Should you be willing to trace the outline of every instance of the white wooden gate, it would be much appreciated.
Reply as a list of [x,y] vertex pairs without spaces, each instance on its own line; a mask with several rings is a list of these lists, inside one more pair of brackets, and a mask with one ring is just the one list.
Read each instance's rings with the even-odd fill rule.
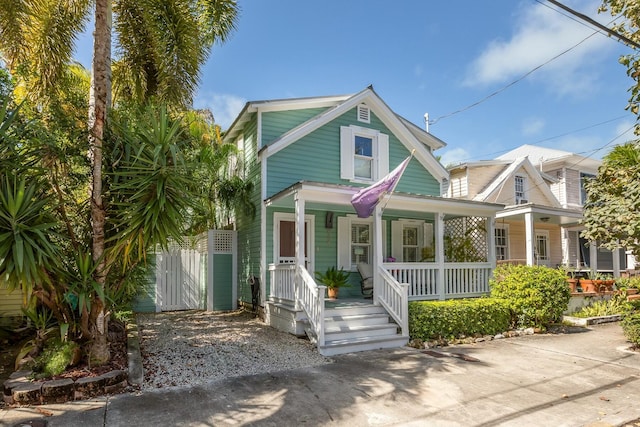
[[172,248],[167,252],[158,253],[156,260],[156,273],[157,305],[161,311],[200,309],[205,309],[206,301],[206,239],[205,241],[205,252],[195,249]]

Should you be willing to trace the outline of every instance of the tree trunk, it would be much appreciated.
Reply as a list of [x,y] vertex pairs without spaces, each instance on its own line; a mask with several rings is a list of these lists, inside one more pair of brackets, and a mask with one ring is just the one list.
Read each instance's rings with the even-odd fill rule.
[[[106,284],[107,264],[104,256],[105,242],[105,210],[102,194],[102,172],[103,140],[107,116],[107,111],[110,106],[111,78],[111,0],[95,0],[95,21],[94,44],[89,109],[89,156],[91,163],[92,180],[91,199],[92,257],[96,267],[94,275],[97,283],[104,289]],[[108,316],[105,303],[96,292],[89,316],[89,328],[91,335],[91,345],[89,357],[93,364],[102,364],[107,363],[110,357],[107,339]]]

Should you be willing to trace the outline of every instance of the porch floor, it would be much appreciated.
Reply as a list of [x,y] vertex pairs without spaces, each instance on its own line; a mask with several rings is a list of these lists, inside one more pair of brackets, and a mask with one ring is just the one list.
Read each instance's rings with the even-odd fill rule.
[[364,307],[373,305],[373,299],[369,298],[367,299],[363,297],[346,297],[348,298],[330,299],[325,299],[325,308],[331,309],[336,308],[358,307],[362,306]]

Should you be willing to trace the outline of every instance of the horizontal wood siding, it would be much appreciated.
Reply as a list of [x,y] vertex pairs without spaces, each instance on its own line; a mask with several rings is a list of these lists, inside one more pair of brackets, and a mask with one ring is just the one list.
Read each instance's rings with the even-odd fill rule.
[[[251,287],[247,279],[252,276],[260,277],[260,225],[262,200],[261,199],[261,177],[260,164],[257,157],[256,116],[244,127],[245,149],[245,163],[246,179],[254,184],[251,199],[256,208],[255,218],[248,217],[240,211],[237,216],[238,246],[238,298],[242,301],[251,303]],[[264,296],[261,296],[261,301],[264,301]]]
[[507,167],[503,165],[488,165],[490,166],[475,167],[469,168],[468,189],[469,198],[472,198],[482,191]]
[[458,171],[450,174],[450,180],[449,197],[456,198],[465,198],[469,196],[468,188],[467,171],[465,168],[464,170]]
[[526,198],[530,204],[531,203],[546,206],[554,206],[554,201],[549,199],[524,168],[520,168],[504,182],[503,186],[485,201],[490,202],[510,205],[516,204],[515,195],[515,175],[525,176],[526,180],[525,189]]
[[262,113],[262,145],[266,146],[285,133],[299,125],[322,113],[327,108],[314,108],[312,109],[305,109]]
[[[380,120],[372,112],[370,125],[356,121],[356,108],[309,134],[269,158],[267,170],[268,177],[267,196],[271,196],[284,189],[300,181],[310,181],[334,184],[357,185],[340,178],[340,126],[354,125],[376,129],[389,136],[389,169],[391,170],[404,160],[410,153]],[[422,166],[414,157],[411,161],[397,187],[397,191],[425,195],[440,195],[440,184]]]
[[231,310],[233,307],[233,291],[232,274],[233,254],[209,254],[209,256],[213,256],[213,279],[214,289],[213,310]]
[[548,175],[557,179],[557,182],[549,184],[551,191],[562,206],[566,206],[566,200],[564,188],[565,184],[564,174],[564,170],[561,168],[545,171]]
[[[504,221],[505,224],[509,224],[509,258],[522,260],[526,259],[526,238],[524,222],[514,222]],[[534,226],[535,231],[542,230],[549,230],[549,243],[550,257],[549,266],[553,268],[562,263],[563,259],[562,251],[561,232],[559,225],[536,223]],[[500,224],[504,223],[500,220]]]
[[0,286],[0,317],[5,316],[13,316],[22,315],[21,306],[22,308],[22,295],[19,289],[9,292],[4,286]]

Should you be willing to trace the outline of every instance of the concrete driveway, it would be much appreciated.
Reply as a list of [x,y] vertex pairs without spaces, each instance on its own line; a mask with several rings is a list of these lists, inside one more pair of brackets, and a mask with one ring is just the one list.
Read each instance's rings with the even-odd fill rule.
[[323,425],[344,426],[619,426],[640,418],[640,354],[630,352],[618,324],[593,326],[581,333],[557,335],[535,335],[446,348],[427,352],[410,349],[375,351],[335,357],[335,363],[304,370],[294,370],[223,380],[196,387],[164,389],[136,394],[126,394],[85,402],[0,411],[0,425],[12,426],[21,421],[45,418],[50,426],[143,426],[158,425],[191,426],[319,426]]

